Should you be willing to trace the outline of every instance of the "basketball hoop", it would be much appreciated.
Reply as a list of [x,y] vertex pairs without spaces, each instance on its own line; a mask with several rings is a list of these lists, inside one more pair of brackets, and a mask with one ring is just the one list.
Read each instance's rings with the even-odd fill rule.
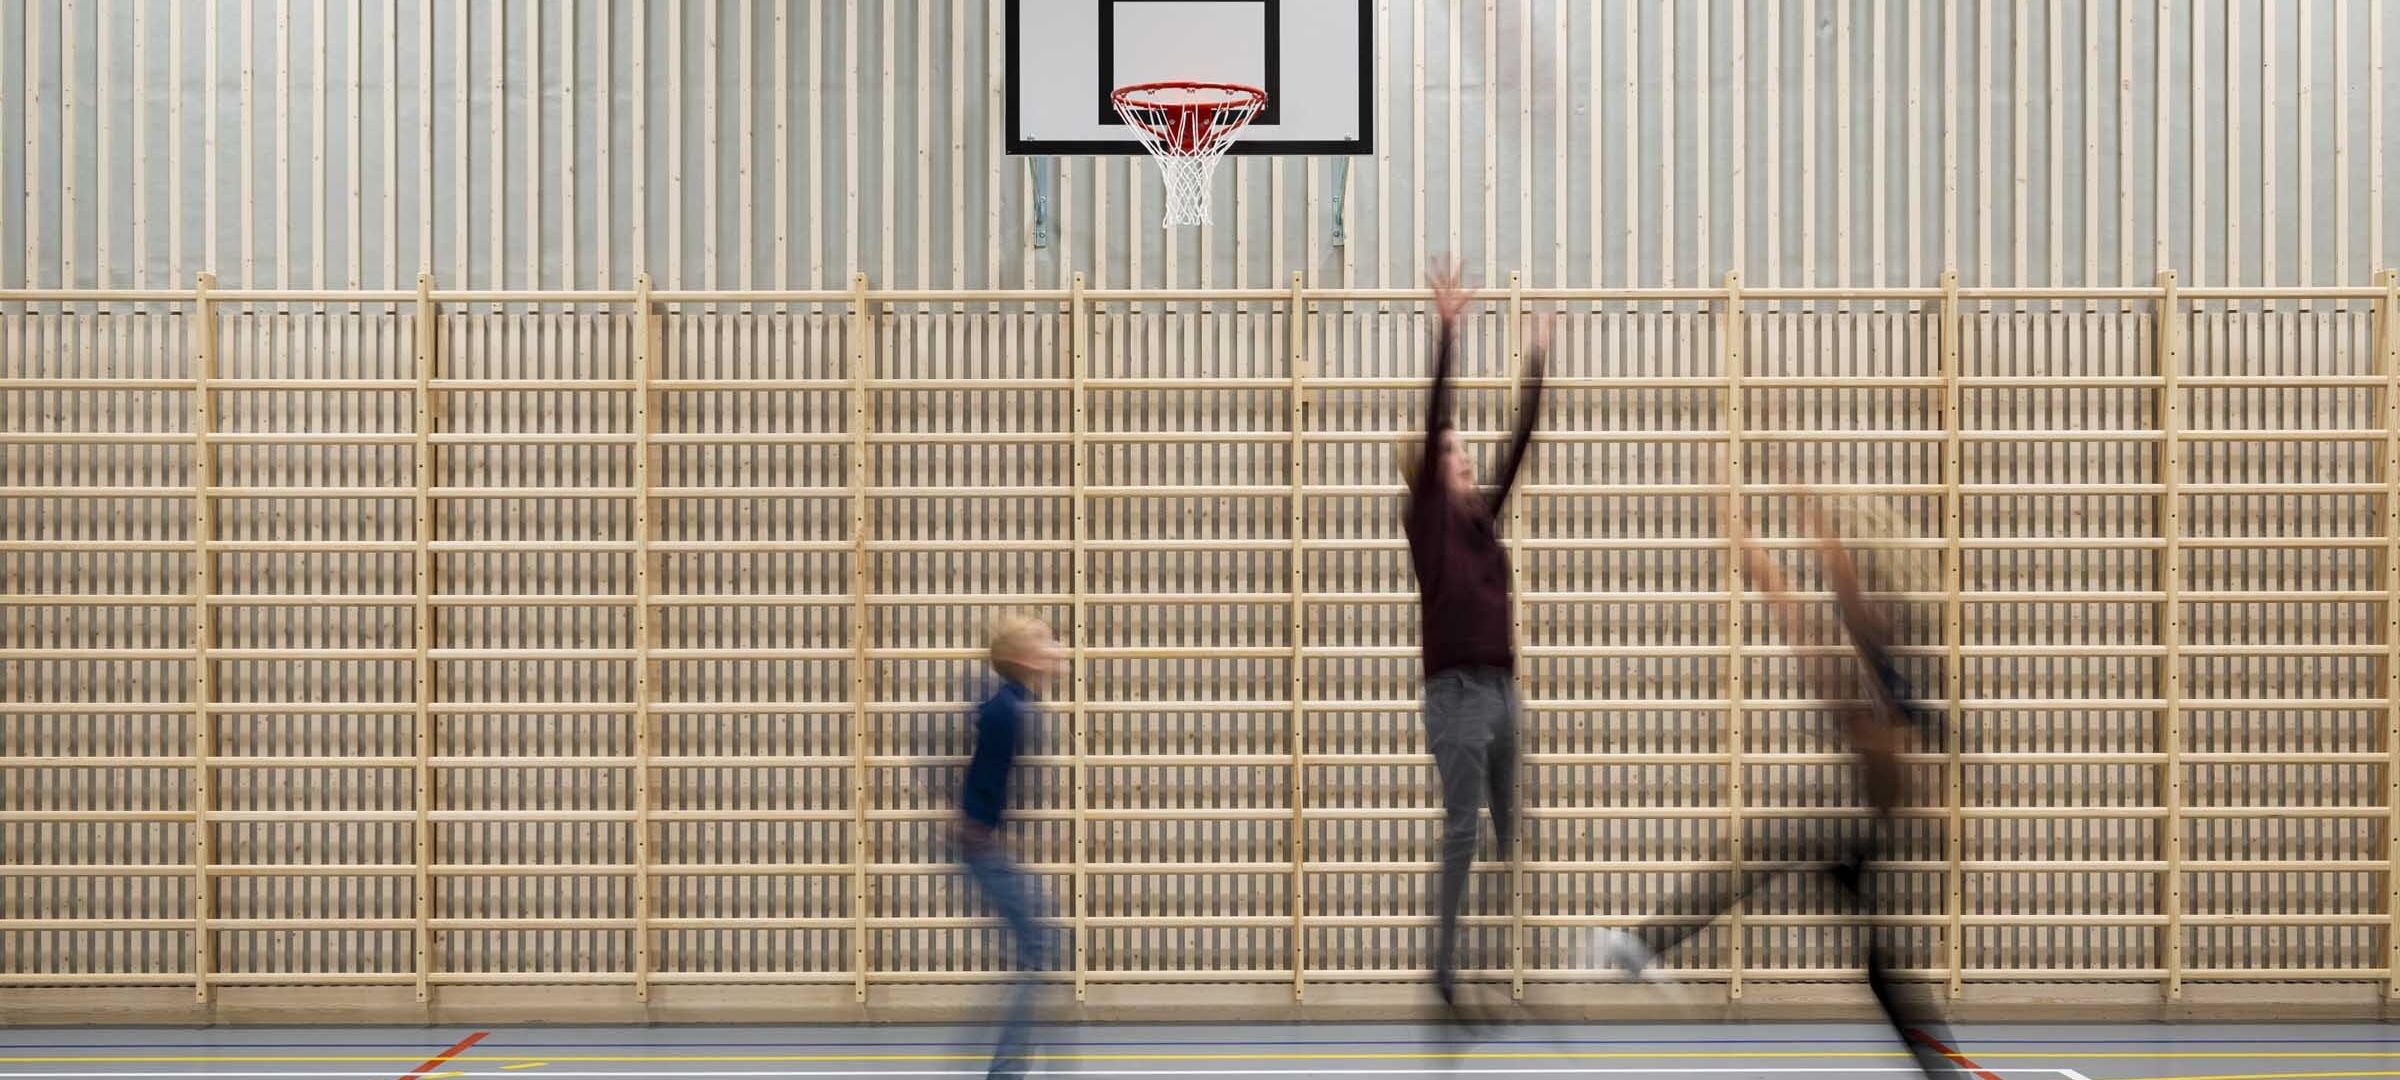
[[1208,225],[1208,192],[1215,168],[1242,128],[1266,106],[1267,96],[1262,89],[1234,84],[1195,82],[1158,82],[1121,87],[1111,94],[1118,114],[1159,162],[1167,194],[1164,225]]

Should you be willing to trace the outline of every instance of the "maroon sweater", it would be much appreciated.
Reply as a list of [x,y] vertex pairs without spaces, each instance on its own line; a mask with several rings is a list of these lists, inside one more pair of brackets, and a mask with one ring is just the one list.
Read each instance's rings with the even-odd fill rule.
[[1496,488],[1459,495],[1440,463],[1440,436],[1449,425],[1450,391],[1448,382],[1454,349],[1454,328],[1446,320],[1439,330],[1424,449],[1408,498],[1404,523],[1421,598],[1423,669],[1426,678],[1465,666],[1485,666],[1513,672],[1513,641],[1509,567],[1496,522],[1529,445],[1540,399],[1540,383],[1529,379],[1522,386],[1517,423]]

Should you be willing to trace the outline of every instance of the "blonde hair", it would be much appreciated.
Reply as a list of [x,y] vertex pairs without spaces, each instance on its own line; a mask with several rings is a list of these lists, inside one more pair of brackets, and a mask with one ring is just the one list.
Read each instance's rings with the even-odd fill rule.
[[1405,485],[1413,489],[1418,479],[1417,473],[1423,462],[1425,437],[1420,435],[1406,437],[1399,442],[1395,451],[1395,463]]
[[1939,552],[1924,546],[1880,546],[1880,542],[1917,539],[1917,533],[1906,516],[1888,499],[1866,495],[1827,497],[1820,505],[1824,521],[1847,546],[1856,541],[1879,542],[1879,546],[1863,553],[1853,550],[1864,588],[1877,592],[1929,592],[1942,588]]
[[1049,624],[1036,614],[1021,612],[1003,612],[992,620],[987,636],[987,660],[996,669],[1005,664],[1015,663],[1029,642],[1050,637]]

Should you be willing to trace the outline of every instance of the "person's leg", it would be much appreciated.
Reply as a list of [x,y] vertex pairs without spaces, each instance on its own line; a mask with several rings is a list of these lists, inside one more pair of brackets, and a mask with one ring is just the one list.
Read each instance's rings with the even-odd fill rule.
[[[1786,820],[1750,819],[1742,836],[1743,865],[1738,869],[1696,872],[1687,876],[1675,899],[1662,907],[1660,913],[1691,917],[1674,923],[1655,923],[1630,936],[1651,954],[1663,955],[1697,936],[1769,880],[1788,871],[1778,868],[1760,869],[1756,863],[1792,861],[1795,850],[1808,846],[1794,840],[1791,831],[1798,823]],[[1733,854],[1729,843],[1725,855]]]
[[1437,922],[1433,959],[1436,987],[1446,1002],[1454,1002],[1454,977],[1457,929],[1479,834],[1478,815],[1487,786],[1487,755],[1491,725],[1472,683],[1463,673],[1447,672],[1425,682],[1425,719],[1429,748],[1434,758],[1445,813],[1441,865],[1435,895]]
[[1867,977],[1870,989],[1898,1038],[1910,1052],[1922,1074],[1929,1077],[1955,1072],[1952,1061],[1942,1049],[1949,1045],[1948,1034],[1939,1014],[1928,1002],[1923,988],[1903,988],[1889,975],[1897,953],[1889,939],[1897,930],[1876,920],[1864,928],[1867,944]]
[[1039,972],[1047,970],[1048,954],[1045,929],[1040,923],[1030,881],[996,848],[967,854],[966,862],[981,891],[1007,927],[1018,976],[1011,987],[991,1065],[991,1076],[1021,1076],[1029,1048]]
[[1493,701],[1491,735],[1485,758],[1488,804],[1493,824],[1498,858],[1510,865],[1512,874],[1517,874],[1521,853],[1517,845],[1524,839],[1520,831],[1523,827],[1520,755],[1520,704],[1511,675],[1495,669],[1489,673],[1484,687]]
[[1010,920],[1015,947],[1015,964],[1019,973],[1011,995],[1005,1020],[1004,1039],[1008,1058],[1020,1073],[1033,1049],[1033,1030],[1042,974],[1049,969],[1050,953],[1047,928],[1041,924],[1036,915],[1038,902],[1033,897],[1032,882],[1028,876],[1011,868],[1010,873],[1019,894],[1015,916]]
[[1851,844],[1826,868],[1862,921],[1860,929],[1866,955],[1866,976],[1869,988],[1895,1034],[1912,1055],[1921,1073],[1930,1077],[1955,1071],[1944,1049],[1950,1042],[1940,1013],[1922,987],[1903,987],[1891,975],[1899,953],[1899,930],[1882,919],[1876,867],[1892,822],[1887,808],[1868,824],[1866,835]]
[[1490,812],[1501,858],[1513,862],[1518,857],[1514,844],[1521,821],[1520,760],[1521,707],[1512,678],[1505,672],[1493,672],[1493,688],[1499,709],[1494,713],[1495,726],[1486,756],[1486,766]]

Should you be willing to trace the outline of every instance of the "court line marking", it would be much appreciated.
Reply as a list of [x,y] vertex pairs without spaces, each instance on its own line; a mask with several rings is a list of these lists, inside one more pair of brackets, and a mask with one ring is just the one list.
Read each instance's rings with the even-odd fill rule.
[[[1549,1037],[1538,1034],[1539,1028],[1521,1028],[1524,1037],[1494,1039],[1440,1038],[1416,1040],[1435,1045],[1688,1046],[1734,1045],[1795,1046],[1887,1043],[1888,1031],[1837,1037],[1648,1039]],[[2313,1038],[2195,1038],[2164,1035],[2152,1038],[2106,1038],[2084,1039],[1981,1037],[1972,1040],[1982,1046],[2035,1046],[2064,1053],[2066,1048],[2092,1046],[2191,1045],[2259,1046],[2400,1045],[2400,1037],[2328,1036]],[[228,1049],[244,1051],[404,1049],[418,1044],[411,1042],[328,1041],[310,1042],[262,1042],[227,1046],[223,1040],[206,1042],[151,1042],[140,1044],[149,1050]],[[789,1040],[761,1041],[706,1040],[689,1042],[642,1040],[638,1045],[652,1050],[686,1047],[726,1049],[871,1049],[891,1045],[890,1041]],[[1387,1034],[1349,1039],[1243,1039],[1253,1045],[1273,1047],[1332,1047],[1384,1045],[1409,1031],[1409,1025],[1396,1025]],[[1073,1040],[1080,1047],[1157,1048],[1222,1045],[1226,1039]],[[127,1043],[9,1043],[0,1039],[0,1049],[24,1051],[118,1050]],[[514,1048],[577,1048],[593,1045],[591,1037],[563,1042],[519,1040],[511,1029],[509,1043]],[[958,1030],[960,1025],[922,1025],[928,1030]],[[1243,1033],[1260,1030],[1241,1026]]]
[[490,1035],[489,1030],[478,1030],[466,1036],[433,1058],[419,1065],[413,1070],[401,1076],[398,1080],[420,1080],[440,1069]]
[[[1887,1059],[1911,1057],[1904,1051],[1522,1051],[1407,1051],[1327,1053],[1042,1053],[1031,1056],[1035,1061],[1098,1063],[1226,1063],[1414,1061],[1519,1061],[1831,1059]],[[631,1054],[547,1055],[476,1054],[457,1058],[459,1064],[492,1065],[533,1062],[587,1064],[926,1064],[988,1060],[988,1051],[969,1052],[823,1055],[655,1055]],[[273,1065],[400,1063],[416,1059],[386,1055],[152,1055],[29,1057],[0,1057],[0,1065],[112,1065],[224,1064]],[[2057,1054],[2020,1054],[2024,1057],[2053,1057]]]
[[1923,1044],[1934,1050],[1963,1071],[1980,1080],[2000,1080],[1997,1076],[1979,1066],[1957,1050],[1917,1028],[1909,1028],[1903,1034],[1905,1039]]
[[2357,1071],[2229,1074],[2198,1074],[2169,1077],[2146,1077],[2137,1080],[2355,1080],[2359,1078],[2383,1078],[2400,1077],[2400,1071],[2384,1070],[2380,1071]]
[[[1908,1066],[1839,1067],[1678,1067],[1662,1068],[1588,1067],[1305,1069],[1131,1069],[1068,1070],[1036,1068],[1029,1075],[1088,1077],[1199,1077],[1424,1076],[1467,1075],[1500,1076],[1618,1076],[1699,1075],[1872,1074],[1921,1075],[1913,1064]],[[281,1078],[285,1080],[365,1080],[381,1073],[320,1071],[255,1073],[174,1071],[170,1072],[0,1072],[0,1080],[202,1080],[238,1076]],[[906,1077],[970,1077],[986,1075],[985,1068],[925,1070],[793,1070],[683,1071],[660,1075],[681,1078],[728,1080],[735,1078],[786,1078],[790,1080],[829,1080],[833,1078]],[[2025,1067],[1993,1070],[2008,1075],[2059,1076],[2069,1080],[2086,1080],[2070,1069]],[[545,1073],[560,1078],[624,1078],[633,1075],[619,1071]],[[460,1072],[431,1073],[433,1077],[466,1076]]]
[[[1055,1063],[1175,1063],[1265,1063],[1295,1061],[1858,1061],[1862,1058],[1906,1058],[1908,1051],[1525,1051],[1358,1051],[1354,1054],[1150,1054],[1037,1054],[1033,1060]],[[990,1054],[961,1054],[945,1054],[541,1054],[476,1054],[455,1058],[463,1066],[500,1066],[504,1063],[581,1063],[585,1066],[810,1066],[829,1066],[986,1061]],[[381,1054],[295,1054],[288,1056],[168,1056],[161,1054],[131,1056],[6,1056],[0,1066],[365,1066],[414,1060]],[[1981,1058],[2115,1058],[2119,1061],[2252,1061],[2309,1058],[2313,1061],[2394,1061],[2390,1051],[2000,1051]],[[2396,1075],[2400,1073],[2291,1073],[2296,1078],[2348,1078],[2352,1075]],[[2154,1078],[2158,1080],[2233,1080],[2229,1078]],[[2282,1080],[2281,1074],[2238,1080]],[[414,1079],[434,1062],[409,1075]]]

